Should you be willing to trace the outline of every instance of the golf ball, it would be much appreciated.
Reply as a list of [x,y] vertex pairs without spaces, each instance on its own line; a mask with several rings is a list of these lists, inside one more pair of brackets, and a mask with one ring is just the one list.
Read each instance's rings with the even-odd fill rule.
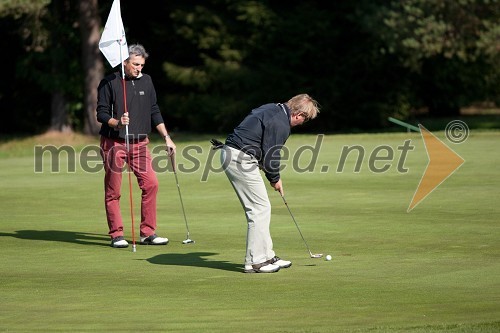
[[331,255],[328,255],[324,258],[328,261],[330,261],[332,259]]

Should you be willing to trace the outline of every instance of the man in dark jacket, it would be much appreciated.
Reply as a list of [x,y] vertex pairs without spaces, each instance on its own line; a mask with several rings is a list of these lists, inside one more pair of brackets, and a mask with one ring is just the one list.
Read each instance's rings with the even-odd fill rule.
[[150,151],[146,146],[149,142],[148,135],[154,125],[165,141],[168,153],[171,157],[175,152],[175,145],[169,136],[157,103],[156,92],[151,78],[148,74],[141,73],[148,55],[141,44],[129,45],[129,58],[124,63],[125,81],[121,72],[113,73],[102,80],[98,88],[97,119],[102,124],[100,132],[101,138],[101,152],[103,159],[105,171],[105,206],[112,247],[120,248],[127,247],[129,243],[124,239],[123,223],[119,205],[123,166],[126,160],[137,178],[142,192],[140,232],[140,244],[163,245],[168,244],[168,239],[156,235],[155,231],[157,226],[156,215],[156,199],[158,188],[158,180],[152,167]]
[[262,169],[271,186],[283,196],[284,192],[279,170],[280,166],[280,151],[290,134],[291,128],[316,117],[319,111],[317,102],[306,94],[300,94],[290,99],[287,103],[265,104],[253,110],[234,130],[227,138],[225,144],[222,148],[221,159],[224,170],[236,193],[244,209],[248,225],[246,246],[245,269],[246,274],[255,272],[266,273],[276,272],[281,268],[289,268],[292,263],[276,256],[273,250],[273,245],[270,233],[271,206],[263,179],[258,169]]

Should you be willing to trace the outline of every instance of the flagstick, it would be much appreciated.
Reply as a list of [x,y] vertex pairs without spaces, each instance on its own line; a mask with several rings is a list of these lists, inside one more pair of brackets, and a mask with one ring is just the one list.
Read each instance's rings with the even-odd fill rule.
[[[128,57],[127,41],[126,43],[125,32],[121,17],[120,0],[114,0],[100,40],[99,41],[99,48],[110,64],[114,68],[121,63],[122,73],[122,81],[124,101],[124,113],[128,113],[127,104],[125,80],[125,76],[122,51],[125,51]],[[126,136],[125,134],[127,157],[127,165],[129,182],[130,204],[130,208],[132,223],[132,230],[133,252],[136,252],[134,218],[132,192],[131,169],[130,162],[131,158],[130,153],[129,136],[128,125],[125,126]],[[115,47],[115,42],[118,42],[118,51]],[[118,58],[115,53],[120,53]],[[119,57],[120,62],[117,61]]]
[[[133,205],[132,188],[131,171],[130,162],[131,158],[130,153],[130,147],[129,138],[128,123],[125,127],[126,132],[125,136],[127,155],[127,168],[129,188],[130,209],[132,228],[132,251],[136,253],[135,230],[134,216]],[[121,63],[122,69],[122,82],[124,102],[124,112],[128,114],[126,93],[125,76],[123,61],[122,59]],[[122,57],[120,51],[120,59]]]

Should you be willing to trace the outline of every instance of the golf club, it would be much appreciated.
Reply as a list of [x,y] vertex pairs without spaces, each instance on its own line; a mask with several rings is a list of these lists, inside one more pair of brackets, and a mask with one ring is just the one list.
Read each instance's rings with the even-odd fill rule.
[[324,255],[322,254],[313,254],[310,249],[300,229],[298,224],[295,219],[292,213],[284,196],[282,194],[281,196],[282,198],[284,203],[286,206],[294,222],[307,249],[309,253],[311,258],[320,258]]
[[172,169],[175,176],[176,183],[179,195],[181,205],[185,223],[186,227],[187,233],[186,239],[181,242],[184,244],[191,244],[196,242],[190,238],[190,234],[187,220],[184,207],[179,184],[178,177],[176,172],[176,168],[175,161],[173,153],[170,157],[172,165]]

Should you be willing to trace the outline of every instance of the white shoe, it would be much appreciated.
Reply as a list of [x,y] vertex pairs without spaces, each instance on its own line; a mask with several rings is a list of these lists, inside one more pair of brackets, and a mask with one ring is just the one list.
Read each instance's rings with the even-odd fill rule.
[[155,234],[152,235],[147,237],[141,237],[140,240],[140,244],[145,245],[164,245],[168,244],[169,241],[168,238],[166,238],[160,237]]
[[280,258],[275,256],[272,260],[271,258],[271,263],[280,267],[281,268],[287,268],[291,266],[292,264],[292,262],[290,261],[283,260]]
[[120,236],[113,238],[111,242],[111,246],[114,248],[124,248],[128,247],[129,243],[125,240],[123,236]]
[[247,273],[272,273],[276,272],[280,270],[280,267],[276,265],[268,263],[269,262],[265,262],[260,264],[246,265],[245,266],[244,272]]

